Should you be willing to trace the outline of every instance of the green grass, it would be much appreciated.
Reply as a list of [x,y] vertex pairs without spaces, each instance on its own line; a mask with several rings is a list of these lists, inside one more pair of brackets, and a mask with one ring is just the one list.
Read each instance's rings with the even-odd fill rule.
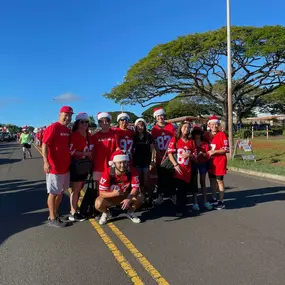
[[[253,140],[252,142],[254,154],[256,155],[257,162],[251,161],[245,161],[238,159],[230,160],[228,163],[229,166],[241,168],[268,173],[279,175],[285,175],[285,139],[271,140],[262,139],[258,138]],[[240,153],[244,153],[243,151],[238,150],[238,154]],[[250,154],[250,152],[245,153]]]

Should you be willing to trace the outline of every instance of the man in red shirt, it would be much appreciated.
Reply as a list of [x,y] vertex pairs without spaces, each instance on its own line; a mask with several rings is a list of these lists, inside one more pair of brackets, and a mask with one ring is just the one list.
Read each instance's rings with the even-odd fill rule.
[[93,154],[93,179],[97,182],[96,187],[104,171],[108,168],[108,164],[113,153],[116,150],[117,144],[115,131],[110,128],[112,118],[110,114],[106,112],[99,112],[97,115],[97,119],[101,130],[93,135],[91,140],[92,140],[94,156]]
[[120,149],[125,151],[130,155],[131,155],[133,150],[134,134],[135,134],[134,131],[128,128],[128,123],[130,120],[130,118],[128,114],[126,113],[122,113],[117,116],[117,121],[119,125],[119,127],[118,128],[114,128],[117,138],[117,144]]
[[135,168],[130,168],[128,164],[129,160],[129,156],[126,152],[121,150],[116,150],[112,155],[110,163],[111,167],[105,170],[100,180],[99,189],[99,196],[96,200],[95,205],[96,209],[102,213],[99,223],[100,225],[106,224],[108,220],[111,216],[109,210],[110,206],[121,205],[122,210],[127,210],[127,216],[132,222],[136,223],[140,223],[142,221],[135,215],[135,210],[141,206],[143,202],[143,195],[139,192],[140,187],[138,173]]
[[62,198],[63,192],[69,188],[70,178],[69,169],[71,161],[69,146],[71,132],[67,125],[71,122],[73,110],[70,106],[63,106],[60,110],[59,118],[58,122],[53,123],[45,130],[42,147],[42,152],[44,163],[44,171],[46,174],[46,179],[48,196],[49,218],[49,225],[58,228],[66,226],[66,224],[61,221],[58,216],[58,211]]
[[[221,131],[219,131],[220,123],[219,119],[215,116],[211,116],[209,120],[208,124],[210,128],[211,132],[208,133],[206,137],[210,144],[211,150],[208,151],[208,155],[210,156],[210,164],[209,175],[212,191],[212,195],[213,197],[211,203],[215,205],[216,209],[220,210],[221,209],[226,208],[223,201],[224,197],[224,183],[223,179],[227,169],[227,157],[226,155],[229,151],[229,146],[228,139],[225,133]],[[216,200],[216,195],[217,185],[219,190],[219,201]]]
[[160,108],[155,108],[153,116],[156,120],[156,123],[152,129],[151,134],[155,141],[156,155],[156,161],[158,180],[158,198],[156,201],[157,204],[161,204],[163,201],[163,195],[162,197],[163,192],[168,195],[172,194],[173,183],[173,179],[164,173],[162,168],[160,168],[161,161],[166,153],[170,141],[173,136],[175,136],[175,129],[172,124],[165,121],[165,113],[164,109]]

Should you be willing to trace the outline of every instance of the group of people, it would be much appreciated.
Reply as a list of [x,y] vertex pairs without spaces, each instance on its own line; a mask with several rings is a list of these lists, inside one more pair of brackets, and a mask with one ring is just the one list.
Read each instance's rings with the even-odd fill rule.
[[[71,182],[70,209],[69,221],[82,221],[86,218],[78,210],[77,206],[80,192],[91,172],[96,186],[96,192],[95,209],[100,213],[99,224],[103,225],[111,219],[110,207],[120,206],[130,220],[135,223],[141,223],[140,219],[135,213],[143,204],[152,205],[153,191],[156,187],[158,196],[154,203],[161,204],[167,197],[172,199],[176,207],[176,215],[180,217],[186,214],[187,192],[193,192],[193,211],[200,211],[198,200],[198,173],[202,191],[203,207],[208,210],[224,208],[224,183],[223,179],[226,172],[227,161],[226,154],[229,150],[228,140],[225,133],[220,130],[220,122],[216,116],[212,116],[208,122],[209,132],[204,132],[200,126],[191,125],[190,121],[181,122],[177,131],[172,124],[166,122],[165,111],[161,108],[155,109],[153,115],[156,123],[148,133],[146,121],[142,118],[136,120],[134,126],[135,130],[129,128],[130,116],[126,113],[122,113],[117,116],[118,127],[111,127],[112,116],[106,112],[98,113],[97,118],[99,127],[97,132],[92,136],[89,131],[89,117],[87,113],[81,113],[77,114],[71,130],[69,126],[73,115],[73,108],[64,105],[60,110],[59,120],[46,128],[42,141],[42,151],[47,188],[49,213],[48,224],[54,227],[63,227],[67,225],[59,217],[59,209],[64,190],[68,190]],[[212,193],[212,199],[208,202],[206,190],[206,176],[207,172],[210,178]],[[219,200],[215,199],[217,190],[219,191]]]

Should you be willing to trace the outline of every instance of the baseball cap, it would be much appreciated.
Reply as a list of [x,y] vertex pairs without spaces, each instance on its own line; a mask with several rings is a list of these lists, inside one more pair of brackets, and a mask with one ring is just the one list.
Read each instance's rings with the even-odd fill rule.
[[73,109],[69,106],[63,106],[62,108],[61,106],[60,113],[72,113],[73,115]]

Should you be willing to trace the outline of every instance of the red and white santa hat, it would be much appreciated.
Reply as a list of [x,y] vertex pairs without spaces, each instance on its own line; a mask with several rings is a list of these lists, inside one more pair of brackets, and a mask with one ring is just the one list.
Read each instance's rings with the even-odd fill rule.
[[110,119],[111,122],[112,118],[112,117],[109,113],[105,112],[99,112],[97,115],[97,119],[98,121],[102,119],[102,118],[106,118]]
[[212,123],[215,123],[220,124],[220,121],[217,116],[214,115],[210,117],[208,123],[208,125]]
[[83,113],[78,113],[76,116],[76,120],[75,118],[76,121],[81,120],[89,120],[89,117],[87,113],[81,112]]
[[121,118],[128,118],[126,119],[130,120],[130,116],[126,113],[123,112],[117,116],[117,122],[119,122]]
[[146,126],[147,125],[146,121],[142,118],[138,118],[135,122],[135,125],[136,127],[139,122],[143,122],[145,125]]
[[125,151],[121,150],[116,150],[111,156],[109,163],[109,166],[114,166],[115,161],[116,162],[129,161],[129,156]]
[[166,114],[165,110],[161,107],[157,107],[159,108],[154,108],[153,112],[154,110],[153,117],[155,118],[160,115],[165,115]]
[[25,126],[21,129],[24,131],[28,129],[28,128],[29,127]]

